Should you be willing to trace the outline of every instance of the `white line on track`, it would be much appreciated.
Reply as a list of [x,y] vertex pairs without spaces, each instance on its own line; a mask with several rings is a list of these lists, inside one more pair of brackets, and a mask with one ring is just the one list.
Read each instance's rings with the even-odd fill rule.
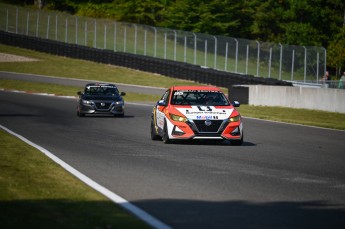
[[0,128],[12,135],[40,151],[52,160],[61,166],[67,171],[76,177],[89,186],[102,194],[108,198],[133,214],[148,224],[157,229],[170,229],[170,227],[137,207],[118,195],[112,192],[106,188],[100,185],[91,179],[75,169],[68,164],[63,161],[52,153],[40,146],[34,143],[22,136],[16,133],[5,127],[0,124]]

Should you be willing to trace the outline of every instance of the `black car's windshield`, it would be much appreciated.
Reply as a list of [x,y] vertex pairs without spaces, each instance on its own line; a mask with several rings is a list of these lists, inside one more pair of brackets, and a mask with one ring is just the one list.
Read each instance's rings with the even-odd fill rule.
[[177,90],[173,92],[171,100],[171,104],[176,105],[198,105],[217,106],[228,106],[230,105],[227,99],[223,93],[218,91],[210,91],[190,90]]
[[114,86],[109,85],[103,86],[96,85],[92,85],[90,86],[86,86],[85,89],[84,93],[87,95],[104,95],[113,96],[117,96],[119,93],[118,89]]

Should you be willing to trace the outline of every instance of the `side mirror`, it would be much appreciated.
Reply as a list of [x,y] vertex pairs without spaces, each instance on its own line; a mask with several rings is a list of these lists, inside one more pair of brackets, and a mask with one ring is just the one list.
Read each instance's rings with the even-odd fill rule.
[[232,103],[234,107],[240,107],[240,102],[236,101],[232,101],[234,102]]
[[125,92],[121,92],[120,94],[121,96],[125,96],[127,94]]
[[157,103],[157,105],[162,106],[166,106],[167,105],[164,100],[159,100]]
[[78,95],[81,95],[84,94],[80,91],[77,92]]

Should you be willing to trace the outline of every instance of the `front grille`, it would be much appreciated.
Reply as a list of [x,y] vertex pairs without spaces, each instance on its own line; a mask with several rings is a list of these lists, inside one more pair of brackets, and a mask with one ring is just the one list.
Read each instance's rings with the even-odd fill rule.
[[221,132],[217,133],[195,133],[195,136],[198,137],[221,137]]
[[[111,104],[111,102],[95,102],[95,105],[97,109],[104,110],[108,110]],[[102,105],[103,103],[103,107]]]
[[198,132],[203,133],[203,132],[212,133],[216,133],[218,132],[223,121],[224,120],[211,120],[211,124],[212,125],[208,126],[205,124],[205,120],[193,120],[197,128]]

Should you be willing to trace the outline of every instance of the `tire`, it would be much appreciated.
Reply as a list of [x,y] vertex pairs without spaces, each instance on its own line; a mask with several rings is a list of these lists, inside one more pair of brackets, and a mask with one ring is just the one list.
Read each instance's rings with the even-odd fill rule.
[[242,132],[242,136],[240,140],[230,140],[231,145],[235,146],[239,146],[243,144],[243,134]]
[[171,143],[171,139],[170,141],[167,128],[167,125],[165,121],[164,127],[162,139],[164,144],[169,144]]
[[152,118],[151,121],[150,130],[151,140],[160,140],[161,138],[160,136],[156,134],[155,126]]
[[86,114],[83,114],[78,111],[77,112],[77,116],[82,117],[86,116],[84,115]]

